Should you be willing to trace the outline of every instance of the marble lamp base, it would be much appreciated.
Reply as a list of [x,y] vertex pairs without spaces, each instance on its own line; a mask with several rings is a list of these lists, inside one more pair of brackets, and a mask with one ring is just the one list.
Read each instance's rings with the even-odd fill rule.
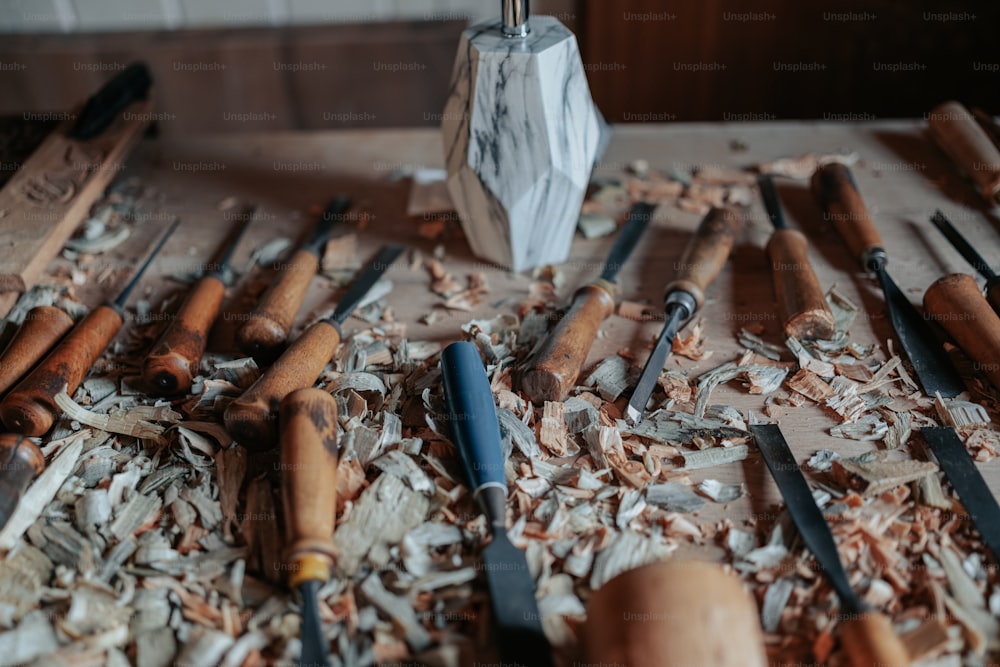
[[442,122],[449,191],[474,255],[517,271],[566,261],[592,169],[607,141],[607,126],[592,100],[574,34],[552,16],[532,16],[529,36],[520,39],[503,37],[498,20],[481,23],[466,29],[460,42]]

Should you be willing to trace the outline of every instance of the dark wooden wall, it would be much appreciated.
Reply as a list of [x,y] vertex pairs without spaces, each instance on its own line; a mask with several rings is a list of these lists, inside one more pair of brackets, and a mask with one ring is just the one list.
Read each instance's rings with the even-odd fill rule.
[[634,120],[653,114],[662,120],[707,121],[752,117],[840,119],[842,114],[876,118],[920,116],[938,102],[952,97],[1000,113],[1000,3],[991,1],[949,3],[906,0],[852,0],[813,2],[794,0],[706,0],[694,2],[665,2],[661,0],[582,0],[581,41],[595,99],[611,121]]

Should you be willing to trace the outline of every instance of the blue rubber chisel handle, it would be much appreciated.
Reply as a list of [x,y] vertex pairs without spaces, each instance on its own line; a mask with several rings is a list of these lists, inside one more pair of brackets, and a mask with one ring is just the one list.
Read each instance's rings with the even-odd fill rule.
[[498,486],[506,490],[503,458],[498,420],[489,382],[477,348],[469,342],[457,342],[450,345],[441,353],[441,364],[445,395],[452,438],[457,446],[470,484],[475,492],[487,486]]

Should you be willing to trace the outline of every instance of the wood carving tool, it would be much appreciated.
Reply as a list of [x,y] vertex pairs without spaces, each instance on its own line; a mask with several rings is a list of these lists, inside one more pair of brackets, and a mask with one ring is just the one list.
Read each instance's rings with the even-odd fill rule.
[[632,209],[625,224],[604,264],[600,278],[576,290],[570,308],[534,355],[521,375],[521,389],[535,403],[563,400],[576,381],[596,337],[600,324],[614,312],[619,290],[615,278],[646,228],[656,206],[639,202]]
[[758,185],[764,205],[775,230],[768,241],[766,252],[770,261],[777,300],[785,334],[799,339],[832,339],[835,333],[835,320],[808,257],[808,242],[804,234],[787,226],[771,174],[763,174],[758,177]]
[[341,325],[365,297],[371,288],[405,248],[399,245],[390,245],[383,248],[372,262],[359,276],[345,294],[330,317],[320,320],[309,326],[257,380],[252,386],[228,406],[224,414],[224,422],[229,433],[238,442],[251,449],[259,450],[274,446],[277,442],[276,418],[279,402],[292,391],[311,386],[335,353],[341,341]]
[[662,667],[666,665],[716,667],[767,667],[768,663],[756,605],[738,577],[715,563],[674,559],[625,571],[596,590],[588,602],[586,626],[582,636],[586,659],[578,665],[616,665],[620,667]]
[[28,436],[41,436],[49,430],[62,411],[55,403],[55,396],[64,389],[71,397],[97,360],[120,330],[124,320],[124,306],[129,296],[178,224],[178,219],[166,230],[130,281],[114,301],[98,306],[79,322],[37,366],[9,392],[0,405],[0,418],[8,430]]
[[0,292],[11,292],[1,300],[6,301],[36,284],[51,259],[57,255],[78,225],[84,220],[93,204],[120,170],[132,148],[140,139],[152,120],[152,102],[148,99],[151,80],[145,65],[138,63],[130,66],[109,81],[80,107],[66,114],[68,119],[51,132],[0,191],[0,210],[4,210],[4,244],[0,251]]
[[344,195],[339,195],[330,201],[317,223],[309,240],[297,248],[287,262],[283,263],[283,269],[261,298],[247,321],[236,330],[236,340],[238,347],[247,354],[268,361],[278,355],[285,345],[290,331],[308,290],[309,285],[319,266],[319,255],[331,231],[350,206],[350,198]]
[[459,451],[467,479],[477,502],[489,522],[492,541],[482,550],[483,567],[486,572],[492,607],[496,642],[502,664],[548,667],[553,665],[551,649],[543,630],[535,596],[535,585],[523,552],[515,547],[507,537],[506,520],[507,489],[498,420],[489,383],[477,348],[469,342],[457,342],[448,346],[441,354],[441,368],[452,438]]
[[672,347],[673,339],[684,323],[692,317],[704,302],[704,292],[721,271],[728,257],[738,232],[744,224],[741,216],[734,208],[712,208],[702,221],[687,247],[678,265],[680,269],[677,276],[666,288],[665,305],[666,320],[627,405],[626,419],[632,426],[639,422]]
[[27,313],[20,327],[0,356],[0,396],[17,383],[73,326],[73,319],[60,308],[53,306],[37,306]]
[[45,468],[45,458],[40,448],[28,438],[22,435],[7,433],[0,435],[0,530],[5,526],[17,507],[30,482]]
[[939,324],[958,344],[973,361],[976,369],[982,372],[996,388],[1000,389],[1000,318],[983,295],[973,276],[959,273],[945,276],[935,281],[926,291],[924,297],[924,306],[929,318]]
[[1000,313],[1000,278],[986,262],[983,258],[939,210],[931,217],[931,221],[968,263],[974,268],[986,279],[985,290],[987,299],[996,313]]
[[888,255],[848,168],[841,163],[831,163],[817,169],[812,178],[813,193],[853,255],[858,258],[865,269],[876,274],[882,289],[889,316],[901,344],[914,369],[924,392],[931,396],[938,390],[942,396],[953,397],[965,390],[964,383],[951,363],[941,343],[916,308],[902,292],[887,272]]
[[307,388],[293,391],[281,401],[279,413],[281,434],[281,488],[287,539],[288,584],[300,593],[302,622],[301,631],[302,649],[298,666],[329,667],[327,655],[329,645],[323,634],[318,604],[318,591],[329,580],[336,556],[332,538],[335,529],[338,428],[338,413],[336,401],[332,395],[320,389]]
[[218,315],[225,293],[225,277],[235,250],[254,215],[255,207],[249,207],[242,215],[231,240],[217,260],[211,263],[211,270],[198,280],[189,292],[181,306],[143,361],[142,372],[143,378],[151,393],[158,395],[172,395],[188,393],[204,352],[209,332]]
[[982,195],[992,207],[1000,203],[1000,152],[983,129],[963,105],[954,101],[949,101],[934,108],[928,115],[928,131],[933,140],[976,185]]
[[906,649],[894,632],[890,620],[862,600],[851,587],[837,551],[835,540],[806,480],[778,426],[771,424],[756,424],[749,427],[785,502],[785,506],[792,518],[804,543],[813,554],[840,600],[841,606],[840,637],[852,667],[870,667],[875,664],[890,667],[904,667],[911,664]]
[[610,133],[591,97],[577,42],[573,33],[552,16],[529,16],[529,0],[500,0],[501,17],[471,26],[461,34],[441,123],[448,188],[473,254],[518,272],[547,264],[560,264],[567,259],[592,170]]

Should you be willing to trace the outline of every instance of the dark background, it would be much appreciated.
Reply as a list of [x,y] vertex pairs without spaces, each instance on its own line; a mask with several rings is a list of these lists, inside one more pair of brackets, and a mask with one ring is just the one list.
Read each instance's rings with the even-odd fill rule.
[[[614,122],[814,119],[855,120],[921,116],[936,104],[950,98],[1000,114],[1000,10],[996,1],[958,4],[895,1],[810,3],[787,0],[712,0],[680,3],[651,0],[535,0],[532,11],[555,14],[577,32],[594,97],[607,118]],[[153,68],[158,109],[166,114],[162,132],[230,131],[438,125],[459,35],[466,22],[451,16],[448,20],[286,26],[277,28],[233,26],[140,32],[3,35],[0,39],[0,115],[45,110],[66,110],[95,90],[117,68],[141,57]],[[237,110],[273,115],[265,120],[232,122],[223,116]],[[376,62],[416,63],[418,68],[403,72],[379,71]],[[275,62],[314,64],[312,71],[277,71]],[[184,69],[200,63],[205,71]]]

